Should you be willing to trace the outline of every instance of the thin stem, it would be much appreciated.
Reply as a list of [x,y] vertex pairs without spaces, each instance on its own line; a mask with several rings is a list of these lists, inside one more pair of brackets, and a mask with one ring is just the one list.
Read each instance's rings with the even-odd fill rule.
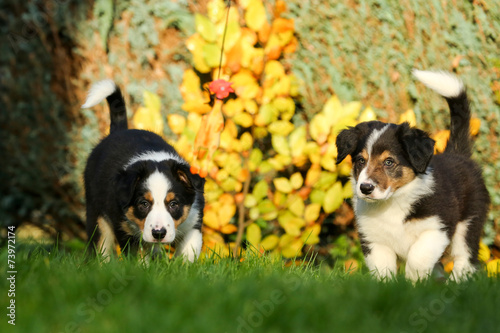
[[[244,183],[243,188],[243,197],[241,201],[238,205],[238,226],[237,235],[234,246],[233,251],[233,255],[235,259],[237,257],[238,249],[240,248],[243,236],[244,231],[250,223],[245,223],[245,207],[244,205],[245,199],[249,191],[251,179],[251,175],[249,174]],[[245,158],[245,168],[249,169],[248,168],[248,158]]]
[[222,63],[223,58],[225,41],[228,23],[230,7],[231,5],[231,1],[229,0],[228,3],[227,8],[227,12],[225,25],[224,30],[222,42],[220,59],[219,64],[218,79],[220,79]]

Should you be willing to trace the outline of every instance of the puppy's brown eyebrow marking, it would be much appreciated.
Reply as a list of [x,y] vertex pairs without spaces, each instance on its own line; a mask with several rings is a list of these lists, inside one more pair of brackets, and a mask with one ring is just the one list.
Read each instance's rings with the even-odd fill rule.
[[152,203],[153,203],[154,200],[151,192],[149,191],[144,194],[144,198]]

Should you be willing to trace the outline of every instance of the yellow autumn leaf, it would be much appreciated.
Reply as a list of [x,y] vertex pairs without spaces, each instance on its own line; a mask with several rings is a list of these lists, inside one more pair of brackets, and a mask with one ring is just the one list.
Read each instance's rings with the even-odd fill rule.
[[255,207],[257,204],[258,203],[256,198],[255,196],[251,194],[247,194],[245,197],[244,202],[244,206],[247,208]]
[[445,149],[449,138],[450,132],[449,130],[441,130],[432,136],[432,138],[436,141],[435,144],[435,152],[443,152]]
[[274,99],[273,98],[272,103],[273,105],[276,109],[280,115],[281,119],[289,121],[293,116],[295,113],[295,103],[292,98],[288,97],[278,97]]
[[277,120],[278,116],[278,112],[276,108],[271,104],[263,104],[260,108],[257,115],[256,116],[255,121],[255,125],[258,126],[265,126],[274,121]]
[[135,113],[132,119],[136,129],[144,129],[153,131],[157,133],[162,133],[164,125],[160,110],[161,104],[159,96],[153,93],[148,91],[144,91],[143,95],[144,103],[145,107],[139,107]]
[[258,207],[253,207],[249,209],[249,218],[254,221],[258,219],[260,215],[260,213]]
[[260,244],[263,249],[267,251],[268,251],[272,250],[278,246],[279,242],[279,237],[273,234],[267,236],[263,239],[262,240]]
[[243,101],[244,107],[244,109],[249,113],[253,115],[254,115],[258,112],[259,108],[258,105],[255,100],[245,100]]
[[253,144],[253,139],[252,135],[248,132],[245,132],[241,135],[240,140],[240,150],[238,151],[244,151],[249,150],[252,148]]
[[[231,50],[241,38],[241,28],[239,22],[236,20],[230,20],[227,25],[226,35],[224,42],[225,43],[224,48],[226,50]],[[220,26],[220,32],[219,37],[217,43],[220,49],[222,45],[224,26],[225,28],[225,20],[218,25],[218,29]],[[232,11],[235,12],[237,11]]]
[[[214,43],[206,43],[202,46],[202,50],[203,58],[208,67],[214,68],[219,66],[221,50],[219,46],[218,46]],[[223,54],[222,64],[224,67],[225,63],[225,57]]]
[[280,239],[279,246],[280,247],[282,256],[286,258],[293,258],[301,255],[301,250],[303,246],[303,244],[302,240],[291,235],[285,234],[283,235],[282,235]]
[[280,57],[282,49],[281,44],[280,38],[279,37],[276,33],[272,33],[269,37],[269,38],[264,49],[265,54],[267,57],[267,59],[274,60],[278,59]]
[[305,182],[306,186],[312,186],[316,184],[316,183],[319,179],[321,175],[321,168],[319,164],[313,164],[309,169],[306,175],[306,179]]
[[271,60],[266,63],[264,69],[265,80],[268,81],[272,81],[277,80],[285,76],[285,70],[283,66],[280,62],[275,60]]
[[234,115],[239,113],[243,111],[244,107],[243,101],[240,97],[235,99],[231,99],[226,101],[223,106],[222,110],[225,115],[229,117],[233,117]]
[[296,127],[290,134],[288,138],[290,147],[293,147],[291,153],[294,157],[303,155],[303,153],[307,143],[307,131],[305,126],[304,125],[302,126]]
[[234,216],[236,212],[236,206],[234,201],[234,197],[228,193],[224,193],[219,199],[219,201],[223,203],[221,209],[217,212],[219,217],[219,222],[221,225],[225,225],[229,223],[230,221]]
[[343,112],[342,117],[346,117],[356,119],[359,115],[362,107],[362,103],[358,101],[352,101],[354,102],[349,102],[344,105],[343,106]]
[[213,0],[208,2],[207,7],[207,14],[211,22],[212,22],[216,23],[220,21],[225,17],[226,11],[226,6],[223,0]]
[[326,142],[330,132],[331,124],[326,115],[320,113],[315,115],[311,121],[309,125],[309,131],[312,138],[320,145]]
[[209,18],[200,14],[196,13],[195,16],[195,28],[202,38],[208,42],[212,43],[216,41],[217,36],[215,27],[215,23],[211,22]]
[[491,254],[491,252],[488,246],[482,242],[480,242],[479,246],[478,259],[483,262],[486,263],[489,261]]
[[290,149],[288,145],[288,143],[285,137],[277,135],[273,135],[271,139],[272,143],[272,145],[275,151],[282,155],[289,156],[290,156]]
[[255,78],[249,70],[242,69],[241,71],[231,77],[232,87],[235,91],[236,95],[245,99],[252,99],[256,98],[260,91],[260,87]]
[[200,80],[199,76],[192,69],[188,69],[184,72],[182,82],[179,89],[180,89],[181,94],[184,101],[198,100],[200,101],[205,99],[200,88]]
[[472,118],[470,121],[470,135],[472,136],[476,136],[479,132],[480,127],[481,123],[481,120],[477,118]]
[[217,230],[221,227],[220,226],[217,214],[215,211],[211,210],[205,210],[204,214],[203,219],[204,224],[215,230]]
[[284,136],[286,136],[294,129],[294,125],[288,121],[282,120],[277,120],[279,121],[272,122],[268,127],[269,132],[273,134]]
[[410,126],[414,127],[417,125],[416,118],[414,111],[411,109],[410,109],[400,115],[399,124],[400,124],[404,122],[408,122],[410,125]]
[[311,203],[305,207],[304,217],[307,224],[308,223],[309,224],[315,222],[319,217],[321,209],[321,204],[317,203]]
[[268,196],[268,185],[266,181],[264,180],[260,180],[254,187],[252,193],[255,197],[257,201],[259,201]]
[[344,112],[342,104],[339,99],[335,94],[334,96],[330,97],[325,104],[322,110],[322,112],[324,115],[325,126],[331,127],[330,126],[335,123],[344,116]]
[[321,230],[321,225],[319,224],[314,224],[304,229],[302,234],[301,236],[301,240],[305,243],[303,244],[311,245],[319,243],[319,234]]
[[296,190],[302,187],[304,180],[300,172],[295,172],[297,173],[292,174],[290,178],[290,181],[292,188]]
[[186,119],[184,116],[177,114],[171,114],[167,116],[167,118],[168,124],[173,133],[180,135],[183,131],[186,125]]
[[273,183],[276,189],[284,193],[289,193],[293,190],[292,186],[287,178],[283,177],[279,177],[281,178],[275,178],[273,181]]
[[261,234],[261,230],[259,226],[255,223],[251,223],[246,229],[246,238],[247,242],[251,244],[252,247],[257,249],[259,248],[259,244],[261,240],[262,235]]
[[369,121],[376,120],[376,115],[372,108],[369,106],[365,108],[358,119],[359,122],[365,122]]
[[496,277],[499,275],[500,271],[500,259],[494,259],[487,263],[487,268],[488,276],[491,277]]
[[302,218],[298,217],[297,217],[289,211],[288,210],[284,212],[279,214],[278,221],[280,225],[285,231],[288,235],[297,236],[301,235],[301,230],[300,230],[304,225],[305,227],[305,222]]
[[337,182],[326,192],[323,204],[323,208],[326,213],[331,213],[338,209],[341,205],[344,199],[343,198],[342,192],[343,190],[341,182]]
[[251,151],[248,163],[249,163],[249,167],[250,171],[255,171],[258,167],[262,161],[263,155],[262,151],[259,149],[256,148]]
[[248,27],[254,31],[259,31],[264,25],[267,19],[266,14],[265,8],[261,0],[251,0],[246,8],[245,15],[245,21]]
[[304,200],[299,196],[294,194],[289,196],[287,204],[288,209],[292,212],[295,216],[302,217],[304,213],[305,207]]
[[353,196],[353,188],[352,183],[351,181],[347,181],[343,188],[342,194],[344,199],[352,198]]
[[229,224],[222,226],[220,229],[221,233],[226,234],[231,234],[236,232],[237,231],[237,227],[233,224]]
[[241,111],[233,116],[233,121],[237,124],[243,127],[247,128],[253,125],[253,117],[248,113],[244,111]]

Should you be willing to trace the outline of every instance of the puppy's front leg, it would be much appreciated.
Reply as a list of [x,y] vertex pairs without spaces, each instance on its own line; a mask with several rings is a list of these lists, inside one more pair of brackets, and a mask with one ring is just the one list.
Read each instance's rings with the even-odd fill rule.
[[420,279],[424,279],[428,277],[437,261],[439,260],[449,243],[449,240],[445,232],[438,230],[429,230],[422,233],[414,244],[412,245],[408,254],[405,271],[406,278],[415,282]]
[[185,256],[183,257],[191,262],[198,258],[201,251],[202,243],[202,235],[200,231],[196,229],[192,229],[185,235],[176,251],[175,256]]
[[368,267],[371,273],[380,280],[386,279],[395,276],[397,269],[397,257],[395,252],[391,248],[387,246],[382,244],[373,243],[368,245],[369,251],[365,256],[365,260]]

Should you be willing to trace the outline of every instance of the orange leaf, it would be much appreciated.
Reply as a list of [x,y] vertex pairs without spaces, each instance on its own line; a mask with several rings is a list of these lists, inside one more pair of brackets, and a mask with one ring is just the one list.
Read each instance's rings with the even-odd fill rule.
[[193,151],[194,157],[193,166],[200,168],[200,176],[204,175],[206,176],[208,168],[208,162],[212,160],[212,155],[219,146],[220,140],[220,134],[224,126],[224,121],[221,110],[222,104],[222,100],[216,100],[216,101],[212,110],[209,114],[203,116],[201,125],[195,140]]
[[225,234],[231,234],[237,231],[237,227],[233,224],[228,224],[221,227],[220,231]]
[[292,19],[276,18],[273,22],[272,26],[273,32],[280,33],[281,33],[294,30],[294,20]]

